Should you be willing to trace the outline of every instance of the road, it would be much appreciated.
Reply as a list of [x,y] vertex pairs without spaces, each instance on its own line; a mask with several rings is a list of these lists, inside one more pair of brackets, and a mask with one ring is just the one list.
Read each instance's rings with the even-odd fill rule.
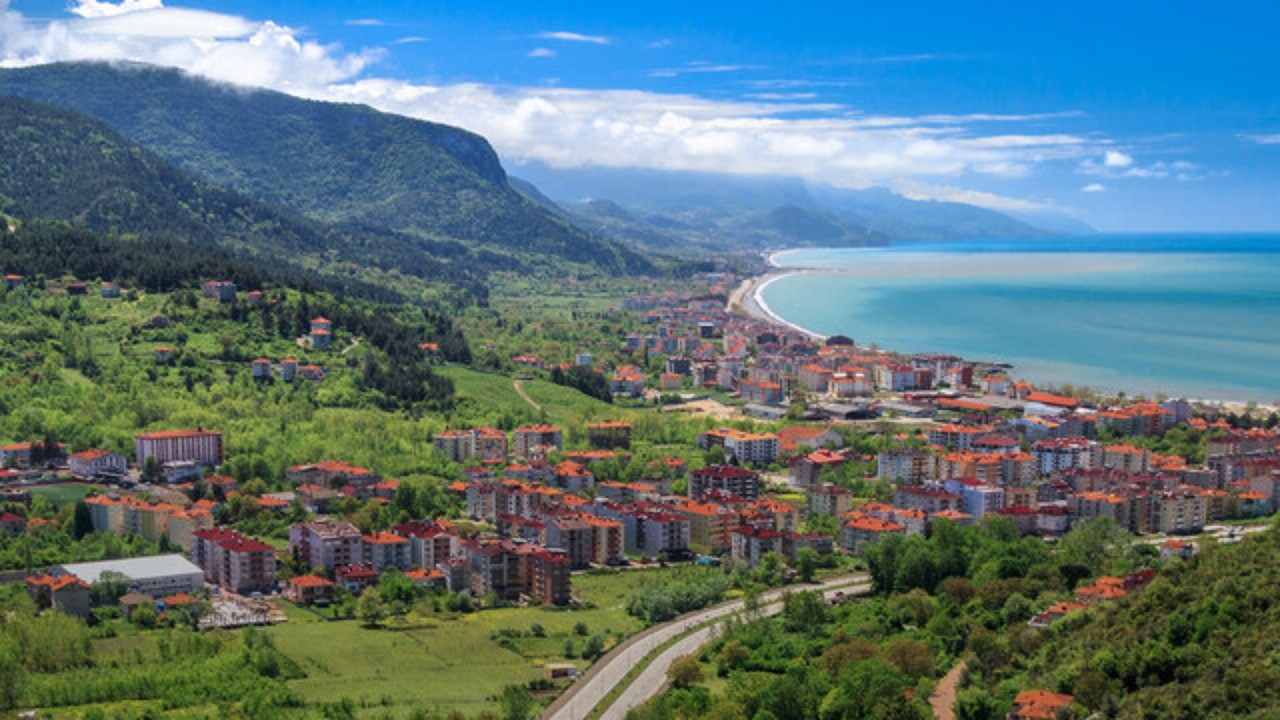
[[[636,666],[660,646],[687,631],[700,628],[665,651],[643,671],[602,717],[607,718],[623,718],[628,709],[638,706],[658,693],[666,683],[666,670],[676,658],[694,651],[709,639],[716,620],[741,611],[744,604],[742,600],[736,600],[683,616],[671,622],[653,627],[627,640],[598,661],[554,703],[542,715],[543,720],[581,720]],[[761,598],[763,610],[768,614],[776,614],[782,608],[778,599],[785,592],[812,589],[832,594],[853,585],[852,592],[864,592],[870,589],[869,578],[863,574],[836,577],[811,586],[795,586],[766,593]]]

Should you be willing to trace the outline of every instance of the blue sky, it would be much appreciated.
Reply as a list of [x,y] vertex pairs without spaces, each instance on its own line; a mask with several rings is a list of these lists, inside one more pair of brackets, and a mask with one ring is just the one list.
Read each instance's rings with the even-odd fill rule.
[[969,201],[999,209],[1064,211],[1105,230],[1280,230],[1280,55],[1273,37],[1280,13],[1271,3],[861,3],[762,4],[709,2],[592,3],[274,2],[198,0],[185,4],[155,0],[44,2],[12,0],[0,20],[0,59],[11,65],[66,59],[129,59],[180,66],[215,79],[267,86],[310,97],[365,102],[389,111],[460,125],[486,135],[508,162],[718,171],[745,174],[787,174],[847,187],[886,186],[913,197]]

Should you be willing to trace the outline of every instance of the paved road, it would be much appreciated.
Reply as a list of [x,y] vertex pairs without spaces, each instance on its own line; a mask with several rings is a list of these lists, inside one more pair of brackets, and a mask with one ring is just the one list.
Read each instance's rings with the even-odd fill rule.
[[[613,650],[599,661],[542,714],[543,720],[582,720],[629,671],[660,646],[680,634],[742,610],[744,601],[736,600],[687,615],[634,636]],[[627,709],[642,703],[657,693],[665,682],[666,670],[673,661],[691,649],[670,657],[671,649],[685,647],[689,641],[695,649],[709,638],[712,624],[672,646],[647,668],[618,699],[605,717],[624,717]],[[869,587],[868,577],[864,574],[835,577],[811,586],[796,586],[763,594],[761,598],[765,608],[777,612],[781,605],[775,601],[787,590],[820,589],[833,594],[846,586]],[[656,686],[650,675],[658,677]]]

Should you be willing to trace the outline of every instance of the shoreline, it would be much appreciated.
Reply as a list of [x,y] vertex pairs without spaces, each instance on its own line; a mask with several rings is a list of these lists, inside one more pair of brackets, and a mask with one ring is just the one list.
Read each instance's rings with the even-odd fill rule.
[[[849,274],[838,269],[822,268],[784,267],[778,264],[775,259],[779,255],[797,250],[795,248],[765,252],[764,257],[769,270],[764,273],[746,278],[730,296],[726,309],[730,312],[738,312],[754,319],[785,327],[820,342],[825,341],[828,336],[811,330],[778,315],[763,298],[763,292],[768,285],[780,279],[796,275]],[[1245,414],[1251,404],[1259,411],[1271,413],[1280,412],[1280,404],[1258,400],[1197,398],[1171,393],[1139,393],[1137,395],[1153,395],[1166,394],[1172,399],[1180,399],[1195,405],[1217,406],[1235,414]],[[1004,359],[997,358],[989,361],[969,361],[990,364],[1004,364],[1011,370],[1019,366]],[[1121,392],[1132,395],[1131,388],[1095,388],[1098,392],[1115,394]],[[1042,382],[1054,387],[1072,383],[1046,377]],[[882,349],[896,354],[896,350]]]

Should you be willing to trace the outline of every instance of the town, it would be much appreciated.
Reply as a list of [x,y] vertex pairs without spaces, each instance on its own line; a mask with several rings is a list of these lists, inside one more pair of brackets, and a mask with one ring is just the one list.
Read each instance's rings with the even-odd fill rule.
[[[692,443],[677,452],[633,441],[634,421],[605,417],[567,428],[545,422],[506,429],[482,425],[446,428],[421,439],[425,451],[456,473],[444,488],[455,510],[438,516],[383,515],[374,524],[351,517],[357,507],[396,507],[401,482],[340,458],[318,457],[279,470],[284,482],[275,488],[224,473],[224,433],[205,427],[156,429],[135,435],[132,454],[34,439],[0,446],[5,511],[0,522],[9,537],[21,536],[53,521],[24,511],[40,486],[67,482],[86,487],[87,530],[154,543],[160,554],[29,568],[26,591],[36,605],[91,620],[104,604],[182,614],[200,628],[270,625],[288,619],[273,602],[326,609],[395,578],[469,606],[576,606],[575,579],[596,569],[690,565],[787,569],[794,577],[853,566],[887,536],[931,537],[940,522],[964,526],[1003,518],[1022,535],[1052,540],[1101,517],[1136,535],[1157,537],[1162,557],[1191,557],[1198,545],[1182,538],[1276,512],[1280,479],[1280,431],[1205,420],[1182,400],[1100,402],[1043,390],[1012,378],[1007,368],[936,354],[905,356],[856,345],[849,337],[817,338],[728,307],[730,274],[698,277],[697,290],[627,297],[606,314],[639,326],[610,349],[584,347],[562,362],[525,350],[509,361],[526,379],[580,371],[600,376],[619,405],[677,424],[697,421]],[[1073,612],[1139,589],[1153,577],[1149,574],[1101,578],[1029,619],[1030,627],[1044,628]],[[323,356],[333,349],[334,322],[318,316],[295,345]],[[262,292],[241,296],[230,282],[209,282],[202,295],[215,303],[263,305]],[[1153,443],[1190,434],[1202,439],[1203,458],[1153,451]],[[278,364],[279,380],[324,379],[325,371],[287,357]],[[267,357],[249,363],[253,382],[272,382],[278,371]],[[174,362],[173,349],[159,345],[152,354],[158,367]],[[254,536],[263,519],[283,529],[273,537]],[[418,349],[429,363],[439,347],[424,341]],[[120,287],[103,285],[102,299],[116,298]]]

